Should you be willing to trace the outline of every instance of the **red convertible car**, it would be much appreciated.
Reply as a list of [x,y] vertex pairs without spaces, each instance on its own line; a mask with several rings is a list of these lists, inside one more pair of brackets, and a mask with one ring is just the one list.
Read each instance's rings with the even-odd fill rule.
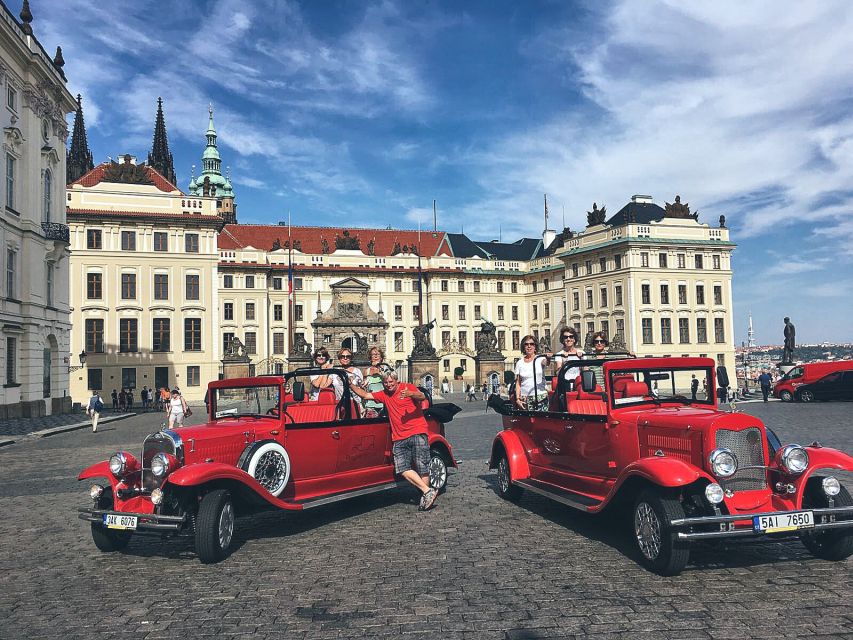
[[[773,538],[796,535],[816,557],[840,561],[853,554],[853,499],[836,477],[826,474],[826,470],[853,471],[853,457],[822,445],[783,444],[759,419],[744,413],[721,411],[716,404],[714,361],[706,358],[633,358],[629,359],[569,361],[556,375],[548,411],[530,412],[495,398],[490,403],[503,416],[503,428],[493,442],[489,467],[497,469],[499,494],[514,501],[526,490],[589,513],[630,512],[631,533],[644,566],[663,575],[676,575],[687,565],[692,541],[731,538]],[[716,371],[720,387],[729,385],[724,367]],[[580,366],[580,376],[566,381],[567,369]],[[700,392],[703,381],[708,393]]]
[[[310,374],[338,375],[345,382],[348,374],[342,370],[301,369],[282,376],[265,376],[212,382],[209,386],[209,421],[203,425],[161,430],[145,438],[139,458],[129,451],[118,451],[110,459],[90,466],[79,475],[79,479],[107,477],[109,484],[90,487],[91,507],[80,509],[80,518],[90,522],[94,544],[102,551],[116,551],[126,546],[133,535],[143,533],[170,534],[194,537],[196,552],[203,563],[217,562],[227,555],[233,536],[236,516],[264,509],[303,510],[362,495],[409,485],[394,475],[390,427],[387,417],[362,418],[347,384],[343,384],[343,395],[338,401],[332,388],[321,390],[316,401],[305,398]],[[430,484],[441,492],[446,486],[449,468],[457,466],[443,427],[460,408],[450,403],[433,405],[429,396],[422,402],[429,426]]]

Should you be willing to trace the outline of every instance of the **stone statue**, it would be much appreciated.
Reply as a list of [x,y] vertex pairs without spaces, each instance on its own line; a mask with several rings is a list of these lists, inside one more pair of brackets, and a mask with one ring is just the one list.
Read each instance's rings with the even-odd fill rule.
[[539,344],[537,349],[537,353],[543,354],[552,352],[551,346],[548,340],[545,336],[541,336],[539,340]]
[[368,340],[367,335],[361,335],[354,331],[356,346],[355,353],[367,356],[366,355],[368,349],[367,344]]
[[328,242],[324,237],[321,242],[322,253],[324,254],[328,254],[329,252],[329,244]]
[[360,250],[360,239],[356,236],[351,236],[349,230],[343,230],[342,236],[336,235],[335,243],[336,249],[349,250]]
[[726,219],[725,215],[720,215],[719,222],[720,229],[721,228],[726,228]]
[[372,239],[368,242],[367,247],[367,253],[372,256],[375,255],[375,239]]
[[303,335],[300,334],[295,337],[290,353],[291,356],[310,356],[312,349],[312,344],[306,341]]
[[486,355],[498,352],[497,347],[498,341],[496,335],[496,328],[494,324],[484,318],[480,330],[475,346],[478,356]]
[[665,203],[665,216],[672,218],[684,218],[682,219],[694,218],[690,213],[689,204],[682,204],[680,196],[676,194],[674,203]]
[[592,353],[594,349],[593,337],[594,333],[593,331],[588,331],[585,338],[584,343],[583,351],[586,353]]
[[392,252],[392,255],[396,255],[400,253],[401,253],[402,250],[399,242],[395,242]]
[[413,331],[414,339],[415,343],[412,352],[412,357],[436,357],[436,350],[432,345],[429,335],[430,331],[436,324],[434,319],[428,323],[417,326]]
[[126,154],[122,159],[122,163],[111,161],[104,173],[104,182],[110,182],[130,184],[141,184],[148,185],[152,184],[147,168],[144,164],[133,164],[131,161],[131,156]]
[[228,344],[224,353],[224,359],[231,360],[239,360],[244,358],[247,356],[245,347],[239,338],[235,336],[233,336]]
[[275,251],[279,250],[283,247],[279,238],[276,238],[273,243],[271,249],[271,251]]
[[783,333],[784,335],[784,343],[782,363],[785,364],[789,364],[793,363],[793,355],[795,347],[795,327],[793,323],[791,323],[789,317],[785,317],[784,322],[785,324]]
[[592,211],[587,212],[587,225],[590,226],[604,224],[606,216],[606,206],[599,210],[596,203],[594,201]]
[[625,343],[623,334],[621,332],[617,332],[610,341],[608,348],[608,352],[613,353],[628,353],[627,347]]

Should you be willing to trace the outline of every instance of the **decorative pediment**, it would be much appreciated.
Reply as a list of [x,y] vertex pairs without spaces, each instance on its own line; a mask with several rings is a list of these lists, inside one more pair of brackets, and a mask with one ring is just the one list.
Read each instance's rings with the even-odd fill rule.
[[54,166],[58,164],[61,158],[57,152],[53,147],[45,145],[41,150],[42,158],[50,165]]
[[4,127],[4,147],[8,150],[20,156],[20,148],[25,141],[25,139],[20,129],[16,127]]
[[370,289],[369,285],[358,279],[353,277],[348,277],[330,285],[330,288],[334,291],[337,289],[362,290],[367,291]]

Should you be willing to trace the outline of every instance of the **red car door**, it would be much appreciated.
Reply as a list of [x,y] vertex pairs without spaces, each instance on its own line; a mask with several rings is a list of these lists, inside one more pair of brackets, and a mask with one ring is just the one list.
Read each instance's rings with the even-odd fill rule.
[[[340,442],[338,452],[337,471],[342,473],[371,468],[383,468],[386,472],[393,467],[393,461],[390,454],[391,450],[391,440],[390,427],[387,418],[377,419],[360,419],[341,422],[339,426],[340,436]],[[393,478],[393,470],[389,474]]]

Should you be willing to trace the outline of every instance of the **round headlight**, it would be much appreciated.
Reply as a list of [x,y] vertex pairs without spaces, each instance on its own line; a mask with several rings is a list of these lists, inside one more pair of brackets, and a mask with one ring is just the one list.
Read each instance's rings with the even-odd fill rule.
[[90,487],[89,493],[92,500],[97,500],[102,494],[104,490],[103,486],[95,484]]
[[724,492],[721,486],[716,483],[710,483],[705,489],[705,496],[709,503],[716,505],[722,502],[724,498]]
[[109,460],[109,467],[111,472],[115,477],[120,478],[125,472],[127,468],[127,459],[123,452],[120,452],[113,455]]
[[157,453],[151,460],[151,470],[152,474],[158,477],[165,476],[169,469],[169,461],[165,454],[161,453]]
[[791,474],[800,474],[808,468],[809,462],[808,452],[801,446],[796,444],[792,444],[784,447],[780,453],[780,461],[785,471]]
[[709,457],[709,461],[712,471],[716,476],[726,478],[734,475],[737,470],[738,465],[738,461],[733,452],[728,449],[722,448],[713,450]]
[[152,490],[150,497],[151,500],[154,505],[160,505],[163,500],[163,492],[161,488],[156,488]]
[[832,497],[838,495],[840,492],[841,486],[839,482],[834,476],[828,476],[822,479],[822,486],[824,491],[826,495]]

